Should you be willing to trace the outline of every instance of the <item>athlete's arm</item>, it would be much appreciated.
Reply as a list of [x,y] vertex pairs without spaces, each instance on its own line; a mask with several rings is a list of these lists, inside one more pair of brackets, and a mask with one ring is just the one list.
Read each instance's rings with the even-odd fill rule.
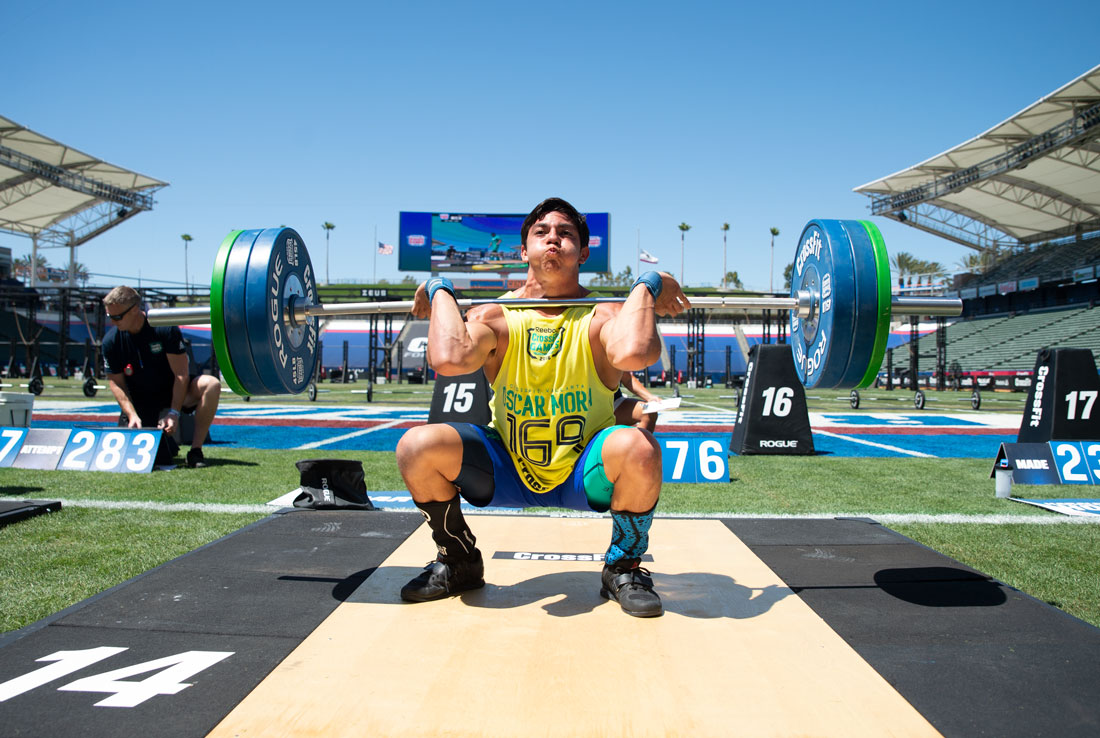
[[635,285],[620,310],[601,325],[600,339],[608,359],[613,366],[625,371],[641,370],[655,363],[661,354],[661,339],[656,326],[657,315],[677,315],[690,307],[689,301],[674,278],[663,272],[661,278],[662,285],[659,298],[654,298],[648,287],[642,283]]
[[657,397],[648,391],[648,389],[636,378],[632,372],[623,372],[621,383],[629,392],[645,402],[657,399]]
[[450,293],[440,289],[430,303],[430,318],[427,349],[431,366],[440,375],[453,376],[471,373],[482,367],[497,346],[497,334],[489,324],[476,320],[464,320],[456,301]]

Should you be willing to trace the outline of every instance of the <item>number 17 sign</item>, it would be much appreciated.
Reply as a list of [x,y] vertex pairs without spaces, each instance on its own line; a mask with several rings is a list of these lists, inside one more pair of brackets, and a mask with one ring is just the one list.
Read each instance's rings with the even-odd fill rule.
[[667,482],[688,483],[729,482],[728,456],[726,446],[726,437],[691,434],[658,434],[657,439],[662,449],[663,474],[662,481]]

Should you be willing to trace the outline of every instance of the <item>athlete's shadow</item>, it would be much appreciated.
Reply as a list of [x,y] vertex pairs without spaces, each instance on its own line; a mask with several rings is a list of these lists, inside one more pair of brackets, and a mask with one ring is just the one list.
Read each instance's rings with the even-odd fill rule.
[[[654,574],[654,587],[661,598],[666,612],[694,618],[710,619],[717,618],[745,619],[765,614],[776,602],[793,593],[785,587],[769,585],[761,589],[748,587],[725,575],[703,572],[690,572],[670,575]],[[542,607],[550,616],[567,617],[587,613],[608,602],[600,594],[600,575],[599,570],[591,572],[562,572],[542,575],[508,586],[497,585],[487,582],[485,588],[460,594],[463,604],[491,609],[505,609],[528,606],[543,601]]]

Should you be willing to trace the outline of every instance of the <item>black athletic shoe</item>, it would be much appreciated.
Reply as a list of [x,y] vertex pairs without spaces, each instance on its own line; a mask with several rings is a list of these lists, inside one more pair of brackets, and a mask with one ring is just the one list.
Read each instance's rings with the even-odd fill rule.
[[653,589],[653,583],[648,570],[640,567],[638,559],[619,561],[612,565],[605,565],[602,572],[602,581],[601,596],[619,602],[624,612],[637,617],[654,617],[662,615],[663,607],[660,599]]
[[405,585],[401,590],[400,595],[403,600],[413,602],[421,602],[441,599],[465,591],[484,587],[484,567],[481,552],[475,548],[473,557],[463,559],[434,560],[416,577]]
[[207,466],[202,449],[200,448],[192,448],[187,452],[186,459],[186,465],[190,468],[204,468]]

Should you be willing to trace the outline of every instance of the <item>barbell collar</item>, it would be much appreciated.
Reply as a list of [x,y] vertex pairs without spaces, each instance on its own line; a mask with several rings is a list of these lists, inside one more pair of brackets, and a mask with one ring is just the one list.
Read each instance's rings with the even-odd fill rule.
[[961,315],[963,310],[962,300],[958,298],[922,297],[900,297],[896,296],[891,298],[891,313],[897,315],[913,315],[953,317]]
[[[690,297],[693,308],[706,309],[736,308],[741,309],[770,309],[795,311],[801,319],[810,317],[812,309],[812,295],[807,291],[799,291],[796,297],[746,297],[742,296]],[[383,301],[379,302],[349,302],[292,306],[293,320],[300,322],[310,317],[351,316],[411,312],[415,301]],[[626,298],[618,297],[585,297],[564,299],[482,298],[457,300],[458,306],[463,309],[489,304],[502,304],[518,308],[585,306],[606,303],[624,303]],[[962,300],[954,298],[916,297],[895,297],[891,301],[891,313],[898,315],[957,316],[962,314]],[[154,326],[204,324],[210,323],[210,308],[205,306],[198,307],[154,309],[148,312],[149,323]]]
[[161,308],[149,310],[146,315],[151,326],[171,326],[207,324],[211,322],[209,305],[185,308]]

